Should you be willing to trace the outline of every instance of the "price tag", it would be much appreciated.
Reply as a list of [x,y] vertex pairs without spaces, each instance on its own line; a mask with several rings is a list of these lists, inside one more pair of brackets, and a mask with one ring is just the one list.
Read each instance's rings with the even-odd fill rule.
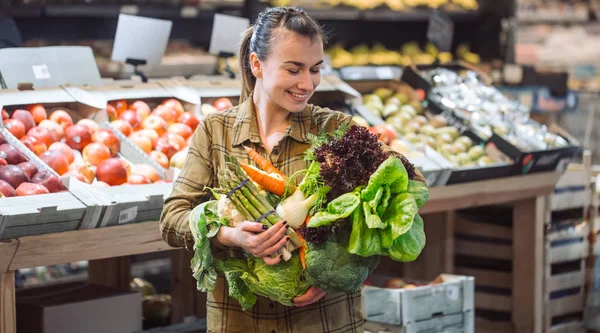
[[197,7],[191,6],[186,6],[182,7],[180,14],[182,18],[194,18],[198,17],[199,13],[199,11]]
[[394,78],[394,74],[392,69],[389,67],[377,67],[375,70],[377,78],[381,80],[389,80]]
[[120,13],[125,14],[133,15],[137,15],[139,11],[139,7],[136,5],[123,5],[120,10]]
[[503,69],[504,79],[505,82],[513,84],[518,84],[522,82],[523,80],[523,67],[519,65],[515,64],[505,64]]
[[437,10],[433,10],[429,18],[429,23],[428,27],[427,36],[428,40],[432,42],[441,52],[451,52],[452,43],[454,30],[454,24],[450,18],[446,14],[441,11]]
[[138,207],[136,206],[123,210],[119,213],[118,223],[121,224],[127,223],[133,221],[134,221],[137,216]]
[[39,80],[49,79],[51,76],[48,68],[46,64],[41,64],[43,65],[33,65],[32,68],[35,78]]

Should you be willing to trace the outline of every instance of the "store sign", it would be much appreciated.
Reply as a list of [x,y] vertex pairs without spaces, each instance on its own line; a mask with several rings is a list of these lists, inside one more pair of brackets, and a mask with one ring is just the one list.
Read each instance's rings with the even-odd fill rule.
[[441,11],[437,10],[433,10],[431,15],[430,15],[428,28],[427,35],[428,40],[432,42],[441,52],[451,52],[452,48],[453,35],[454,31],[454,24],[450,18],[446,14]]
[[111,59],[115,61],[127,62],[128,59],[142,61],[149,65],[159,65],[166,49],[172,26],[172,21],[121,14],[119,16],[113,51]]
[[239,17],[221,14],[215,14],[213,24],[209,53],[217,55],[221,54],[236,55],[238,52],[238,47],[242,34],[248,29],[250,22],[248,19]]

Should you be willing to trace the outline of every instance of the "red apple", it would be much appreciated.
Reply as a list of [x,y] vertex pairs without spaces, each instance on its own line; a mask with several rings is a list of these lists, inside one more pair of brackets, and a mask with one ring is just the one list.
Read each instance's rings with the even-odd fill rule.
[[159,144],[162,142],[167,142],[171,144],[176,147],[177,151],[178,151],[182,149],[186,146],[186,142],[184,138],[177,134],[171,133],[166,133],[159,138]]
[[25,127],[25,131],[27,132],[36,125],[35,121],[32,115],[29,111],[20,109],[15,111],[12,115],[12,119],[17,119],[21,121]]
[[127,172],[127,175],[130,176],[131,174],[131,164],[128,162],[124,160],[121,160],[121,161]]
[[1,110],[2,120],[4,121],[8,119],[9,119],[9,115],[7,111],[4,109]]
[[120,142],[116,135],[112,131],[108,129],[100,129],[92,135],[92,141],[95,142],[101,143],[105,145],[109,148],[112,157],[116,157],[120,149]]
[[17,195],[20,196],[27,196],[43,194],[48,194],[50,193],[48,189],[42,185],[28,182],[24,182],[18,186],[16,190]]
[[148,129],[153,130],[160,136],[164,134],[167,130],[168,126],[166,121],[160,117],[154,115],[150,115],[143,123],[142,126],[144,129]]
[[165,120],[168,126],[169,125],[173,123],[177,120],[178,116],[177,111],[176,113],[175,109],[160,105],[150,114],[156,116],[157,116]]
[[7,182],[3,180],[0,180],[0,193],[5,197],[12,197],[17,196],[17,194],[14,188]]
[[177,168],[181,169],[182,168],[187,156],[188,151],[186,150],[182,150],[174,154],[170,159],[169,166],[173,168]]
[[177,153],[178,151],[177,147],[170,143],[165,140],[159,140],[155,149],[157,151],[161,152],[166,155],[169,159]]
[[111,158],[104,161],[97,167],[97,179],[108,184],[112,186],[120,185],[128,181],[127,171],[121,160],[117,158]]
[[109,121],[113,121],[117,119],[118,118],[118,114],[117,111],[113,105],[109,104],[107,104],[106,110]]
[[124,100],[117,100],[115,101],[110,101],[109,104],[113,106],[115,109],[117,113],[117,115],[119,115],[123,112],[127,110],[128,108],[127,102]]
[[71,177],[75,177],[78,180],[84,183],[88,183],[88,182],[84,176],[82,174],[75,170],[71,170],[61,176],[63,177],[67,177],[67,178]]
[[123,111],[119,116],[119,119],[127,121],[131,126],[134,130],[138,129],[141,127],[142,121],[141,117],[134,111],[130,110],[125,110],[127,111]]
[[42,121],[47,119],[47,115],[46,110],[41,104],[37,104],[32,106],[29,110],[33,117],[36,124],[40,124]]
[[89,144],[92,142],[92,134],[90,130],[86,127],[81,125],[72,125],[65,130],[66,144],[73,149],[81,151]]
[[22,138],[26,133],[26,128],[25,126],[20,120],[16,119],[9,119],[4,122],[4,123],[9,132],[18,139]]
[[55,175],[51,172],[47,170],[45,170],[37,173],[31,180],[32,183],[38,184],[42,185],[47,188],[50,193],[55,193],[64,190],[63,185],[59,177]]
[[37,140],[42,142],[48,147],[50,146],[57,141],[57,140],[54,134],[51,130],[44,127],[39,127],[39,126],[31,129],[27,134],[29,136],[36,138]]
[[84,160],[94,166],[98,166],[101,162],[110,158],[111,158],[111,153],[108,147],[102,143],[93,142],[95,143],[91,143],[84,148],[82,154]]
[[55,122],[50,120],[44,120],[37,126],[40,127],[47,128],[53,132],[57,140],[57,141],[61,141],[64,137],[64,130],[62,126]]
[[86,183],[91,184],[94,180],[96,176],[96,172],[92,165],[88,163],[85,163],[85,164],[78,166],[75,171],[81,174],[84,178]]
[[60,175],[62,175],[68,171],[69,167],[69,163],[67,157],[59,150],[51,150],[45,152],[39,156],[42,160],[44,162],[56,172]]
[[164,168],[167,169],[169,168],[169,160],[167,156],[163,153],[159,151],[154,150],[150,152],[150,157],[156,162]]
[[132,127],[131,126],[127,121],[121,120],[120,119],[112,122],[111,121],[111,125],[122,133],[126,136],[129,136],[133,131]]
[[58,124],[65,130],[69,127],[73,125],[73,120],[72,118],[66,111],[62,110],[58,110],[51,113],[49,119],[50,120]]
[[0,166],[5,166],[9,164],[7,162],[4,158],[0,158]]
[[28,161],[27,157],[16,148],[10,144],[6,143],[7,144],[0,145],[0,157],[6,159],[7,163],[12,165],[16,165],[23,162],[27,162]]
[[199,121],[197,117],[192,113],[190,112],[185,112],[179,116],[177,120],[178,123],[182,123],[188,125],[192,130],[194,132],[199,124]]
[[135,165],[132,171],[132,175],[141,175],[147,177],[152,182],[154,182],[160,180],[160,176],[157,170],[153,167],[149,165],[145,164],[137,164],[139,165]]
[[150,184],[152,183],[150,179],[145,176],[137,174],[134,174],[130,176],[129,175],[127,183],[128,182],[130,184]]
[[0,167],[0,179],[5,181],[10,184],[13,188],[17,188],[21,183],[26,182],[30,182],[30,178],[27,175],[22,169],[15,165],[9,165]]
[[148,104],[143,101],[137,100],[139,101],[136,101],[132,104],[129,107],[130,110],[134,111],[141,117],[142,121],[144,120],[150,115],[151,111],[150,106],[149,108]]
[[79,125],[85,126],[86,127],[91,131],[92,135],[97,131],[99,130],[99,125],[94,120],[90,119],[82,119],[77,122],[78,126]]
[[37,156],[38,156],[48,150],[47,146],[41,141],[31,136],[27,135],[20,139],[21,142],[30,150]]
[[150,129],[143,129],[136,132],[151,139],[152,144],[152,148],[153,150],[156,146],[159,138],[159,135],[154,130]]
[[152,140],[147,135],[146,137],[143,133],[137,132],[133,132],[129,137],[130,140],[137,146],[141,149],[146,153],[150,153],[151,150],[152,152]]
[[[171,133],[176,134],[182,137],[184,140],[190,137],[193,133],[192,129],[187,125],[180,123],[175,123],[171,125],[170,125],[167,132]],[[185,140],[183,144],[184,146],[185,144]]]
[[55,142],[47,149],[50,150],[57,150],[62,152],[67,158],[69,164],[73,163],[75,159],[75,156],[72,148],[70,148],[67,144],[60,142]]
[[175,99],[169,99],[160,104],[166,108],[170,108],[173,109],[176,113],[178,118],[183,112],[184,114],[185,110],[181,102]]
[[37,166],[30,162],[21,162],[23,163],[19,163],[17,166],[22,169],[29,178],[33,178],[36,173],[38,173],[38,169]]
[[226,98],[218,98],[213,104],[214,107],[219,111],[223,111],[225,110],[233,107],[233,105],[230,99]]
[[92,186],[101,188],[105,188],[110,187],[110,185],[104,182],[100,181],[95,181],[97,182],[92,183]]

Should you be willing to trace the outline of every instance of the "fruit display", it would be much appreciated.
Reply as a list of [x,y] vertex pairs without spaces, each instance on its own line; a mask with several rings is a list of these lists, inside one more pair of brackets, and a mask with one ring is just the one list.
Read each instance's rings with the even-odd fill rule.
[[28,196],[61,192],[66,190],[58,176],[48,170],[44,170],[40,168],[35,164],[21,151],[15,145],[10,143],[9,139],[0,133],[0,197]]
[[[478,9],[479,5],[477,0],[323,0],[319,3],[329,5],[333,7],[338,6],[347,6],[356,8],[362,10],[371,10],[380,7],[397,11],[409,10],[416,7],[437,8],[442,8],[450,10],[456,10],[457,8],[463,10],[474,10]],[[302,0],[271,0],[270,3],[276,6],[287,6],[291,5],[298,6],[302,6],[308,4]],[[310,1],[310,4],[314,4],[314,1]]]
[[470,47],[467,43],[459,45],[455,55],[448,52],[441,52],[431,43],[427,43],[424,49],[416,42],[410,42],[403,45],[400,50],[393,50],[387,49],[383,44],[376,44],[370,48],[365,44],[359,45],[347,50],[340,44],[336,44],[329,48],[327,52],[331,57],[331,63],[334,68],[339,68],[349,66],[382,65],[403,66],[408,66],[412,64],[419,65],[428,65],[432,64],[437,60],[443,64],[448,63],[454,60],[462,60],[474,64],[479,64],[481,61],[479,55],[470,51]]
[[511,144],[522,151],[537,151],[558,148],[569,147],[569,142],[560,136],[552,133],[544,126],[532,121],[529,117],[529,109],[523,105],[501,93],[497,88],[484,84],[479,78],[477,73],[473,71],[466,71],[462,73],[458,73],[445,69],[436,69],[425,72],[425,76],[431,79],[433,85],[429,98],[444,110],[450,112],[454,116],[470,126],[480,137],[489,138],[494,133],[502,137]]
[[411,143],[417,146],[426,145],[432,148],[445,158],[454,167],[481,167],[505,162],[495,154],[488,153],[484,147],[476,143],[468,136],[462,135],[458,128],[449,125],[447,119],[441,115],[434,115],[423,109],[417,95],[411,94],[409,90],[402,92],[387,88],[378,88],[373,93],[362,96],[365,107],[382,118],[386,124],[372,127],[372,131],[379,132],[387,143],[395,150],[407,154],[411,154],[411,149],[401,140],[395,140],[395,132]]
[[190,140],[200,121],[192,112],[186,111],[180,101],[171,98],[163,101],[152,109],[145,101],[139,100],[129,103],[125,100],[110,101],[106,108],[113,127],[124,135],[136,146],[144,152],[159,165],[166,169],[172,167],[181,168],[186,156]]
[[210,103],[203,103],[201,106],[201,112],[204,117],[208,116],[208,115],[216,112],[220,112],[233,107],[234,106],[231,100],[231,99],[224,97],[219,97],[221,98],[217,98],[214,102]]
[[[158,174],[156,170],[150,173],[144,165],[133,165],[125,159],[119,155],[120,149],[120,142],[115,133],[108,129],[102,128],[92,119],[81,119],[75,122],[73,110],[63,107],[55,107],[51,110],[47,110],[42,104],[28,105],[21,109],[15,109],[10,117],[8,112],[3,111],[7,118],[4,122],[6,128],[10,133],[61,177],[74,177],[80,181],[98,187],[113,186],[125,184],[142,184],[155,182]],[[43,182],[56,177],[53,173],[34,176],[30,179]],[[40,189],[29,186],[28,191],[39,191]]]

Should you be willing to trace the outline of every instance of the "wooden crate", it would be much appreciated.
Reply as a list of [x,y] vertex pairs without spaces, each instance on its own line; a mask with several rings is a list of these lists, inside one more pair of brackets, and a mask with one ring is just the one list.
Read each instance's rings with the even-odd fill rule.
[[585,208],[590,205],[592,190],[590,185],[591,173],[591,169],[584,164],[570,164],[565,173],[561,176],[551,197],[550,201],[552,211],[556,211],[577,208]]
[[407,328],[413,327],[417,323],[435,318],[459,314],[473,310],[473,300],[474,282],[472,277],[449,275],[445,274],[436,279],[435,284],[424,285],[413,289],[394,289],[377,287],[383,284],[384,279],[380,279],[376,276],[370,277],[376,286],[365,286],[362,291],[365,319],[369,321],[399,326]]
[[[455,226],[455,274],[475,277],[475,324],[477,332],[514,332],[512,319],[514,281],[512,272],[513,260],[518,260],[513,251],[513,231],[510,210],[494,208],[488,216],[481,214],[484,210],[462,212],[458,214]],[[544,320],[545,332],[576,332],[582,325],[585,300],[585,263],[589,248],[587,234],[589,229],[586,225],[548,233],[546,237],[546,247],[545,262],[546,274],[544,286],[545,293]]]

